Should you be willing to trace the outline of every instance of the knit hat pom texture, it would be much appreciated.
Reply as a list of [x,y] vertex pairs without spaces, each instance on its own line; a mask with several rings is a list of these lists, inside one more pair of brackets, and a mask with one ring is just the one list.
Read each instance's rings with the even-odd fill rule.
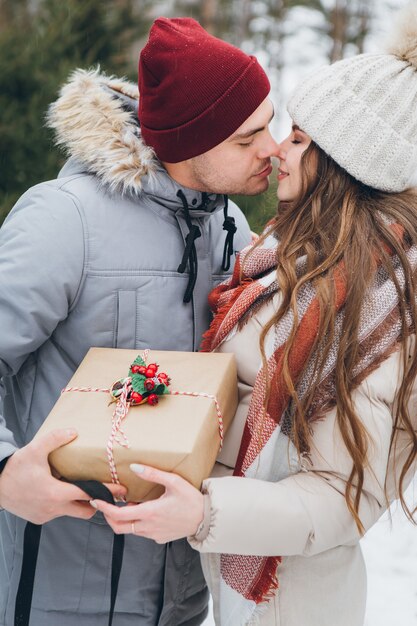
[[407,7],[403,12],[401,12],[391,34],[387,48],[387,52],[411,64],[417,69],[417,3],[415,2]]
[[386,192],[399,192],[417,185],[417,3],[413,3],[400,13],[398,23],[389,40],[388,53],[356,55],[322,68],[298,85],[288,103],[288,110],[294,122],[343,168],[356,179],[369,186]]

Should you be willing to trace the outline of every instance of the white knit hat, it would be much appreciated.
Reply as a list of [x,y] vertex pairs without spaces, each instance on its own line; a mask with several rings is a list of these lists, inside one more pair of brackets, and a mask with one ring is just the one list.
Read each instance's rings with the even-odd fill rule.
[[337,62],[317,71],[298,86],[290,99],[287,108],[294,122],[343,168],[356,179],[374,188],[391,192],[398,192],[417,185],[417,4],[416,0],[401,13],[396,31],[393,35],[387,54],[364,54]]

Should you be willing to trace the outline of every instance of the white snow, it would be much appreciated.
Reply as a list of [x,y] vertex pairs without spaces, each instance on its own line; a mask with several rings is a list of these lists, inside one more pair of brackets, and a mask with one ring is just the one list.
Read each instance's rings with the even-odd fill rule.
[[[417,527],[407,520],[399,504],[395,503],[391,508],[392,518],[391,522],[388,514],[384,515],[378,523],[368,531],[362,541],[362,545],[368,572],[368,599],[365,626],[415,626],[417,622]],[[416,505],[417,487],[417,479],[415,479],[406,492],[407,503]]]

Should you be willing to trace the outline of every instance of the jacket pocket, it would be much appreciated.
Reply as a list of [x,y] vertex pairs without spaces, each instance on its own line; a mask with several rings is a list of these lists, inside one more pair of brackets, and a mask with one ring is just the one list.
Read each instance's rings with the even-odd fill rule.
[[122,289],[114,291],[115,302],[113,305],[115,310],[113,332],[113,347],[119,348],[138,349],[151,348],[155,350],[177,350],[192,351],[194,347],[194,339],[195,329],[194,310],[192,304],[184,304],[183,297],[188,280],[188,275],[146,273],[135,278],[135,289]]
[[126,348],[131,349],[136,343],[137,315],[137,290],[117,290],[116,309],[114,339],[114,347],[119,348]]

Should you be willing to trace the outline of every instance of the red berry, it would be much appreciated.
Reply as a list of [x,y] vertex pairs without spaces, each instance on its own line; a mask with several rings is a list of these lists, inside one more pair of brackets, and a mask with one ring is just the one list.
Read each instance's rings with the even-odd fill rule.
[[131,366],[131,371],[133,374],[137,374],[141,372],[139,372],[140,366],[136,364],[135,364]]
[[131,402],[135,404],[139,404],[143,400],[143,396],[138,392],[134,391],[132,391],[130,397]]
[[159,382],[166,385],[167,386],[169,386],[170,382],[170,380],[169,376],[165,373],[161,372],[162,373],[158,374],[158,378]]
[[150,405],[154,406],[154,405],[158,404],[159,400],[158,396],[155,394],[150,394],[147,399],[147,401]]
[[156,371],[154,367],[150,366],[149,365],[146,369],[145,374],[147,378],[153,378],[155,375]]
[[151,391],[154,389],[155,385],[155,383],[153,379],[149,378],[147,378],[144,383],[144,385],[147,391]]
[[138,373],[142,375],[146,375],[146,367],[144,366],[139,366]]

